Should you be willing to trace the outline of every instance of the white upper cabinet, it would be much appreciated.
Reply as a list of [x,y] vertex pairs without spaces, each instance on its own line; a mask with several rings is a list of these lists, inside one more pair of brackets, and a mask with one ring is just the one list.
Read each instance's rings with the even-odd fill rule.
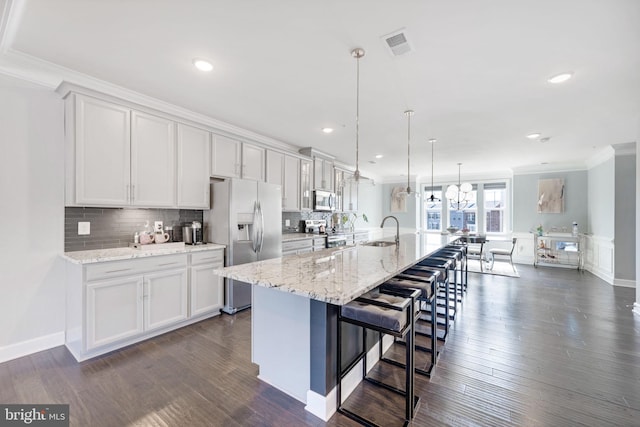
[[128,205],[131,197],[130,164],[130,130],[131,126],[130,109],[94,98],[75,95],[75,111],[67,109],[75,121],[75,128],[67,129],[67,135],[76,137],[69,149],[71,153],[67,158],[72,162],[67,166],[75,169],[75,176],[67,176],[67,204],[98,206],[119,206]]
[[284,170],[283,179],[284,183],[283,188],[283,211],[301,211],[300,174],[300,159],[289,155],[284,155]]
[[170,118],[134,109],[103,99],[72,92],[66,96],[66,161],[65,202],[67,206],[83,206],[173,208],[209,208],[210,133],[206,131],[177,123]]
[[284,161],[285,155],[282,153],[270,150],[267,150],[266,155],[266,182],[268,183],[280,185],[282,186],[284,183]]
[[210,207],[209,177],[210,167],[210,132],[182,124],[178,124],[177,129],[178,175],[178,206],[182,208],[209,209]]
[[151,207],[173,207],[176,203],[176,149],[175,126],[174,122],[169,120],[133,110],[131,114],[132,121],[131,140],[131,205]]
[[300,186],[300,158],[271,150],[266,150],[266,182],[282,186],[282,211],[301,211],[300,203],[301,199]]
[[241,174],[241,152],[242,142],[220,135],[212,134],[211,153],[211,176],[235,178],[240,178]]
[[260,181],[265,181],[265,165],[266,149],[246,143],[242,143],[242,159],[241,178],[246,179]]
[[259,181],[265,181],[265,167],[266,149],[249,144],[220,135],[213,134],[211,146],[211,176],[219,177],[240,178]]
[[310,211],[312,208],[312,186],[311,171],[312,167],[311,161],[302,159],[300,161],[300,182],[301,204],[301,211]]
[[334,190],[334,185],[333,181],[334,177],[333,162],[329,160],[318,157],[314,157],[313,161],[314,165],[314,189],[330,191],[333,192]]

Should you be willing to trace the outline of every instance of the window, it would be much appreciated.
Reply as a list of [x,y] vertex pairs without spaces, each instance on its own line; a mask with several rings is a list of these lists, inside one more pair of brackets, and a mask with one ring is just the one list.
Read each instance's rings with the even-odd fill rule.
[[477,221],[477,189],[476,185],[473,185],[473,190],[465,196],[464,200],[447,200],[447,207],[449,211],[449,226],[456,227],[461,230],[465,229],[471,232],[478,232]]
[[501,233],[505,231],[506,190],[506,183],[492,183],[484,185],[484,195],[485,227],[485,233]]
[[[461,230],[466,228],[472,233],[482,234],[499,233],[507,233],[510,229],[510,197],[508,189],[509,181],[505,181],[483,182],[472,184],[472,191],[468,193],[464,201],[447,200],[444,190],[449,185],[436,186],[432,188],[428,186],[423,186],[423,195],[422,226],[424,231],[433,232],[439,232],[450,226],[456,227]],[[429,199],[433,192],[434,197],[433,201]]]
[[[442,224],[442,190],[433,190],[429,187],[425,187],[423,201],[424,199],[425,225],[427,231],[440,231],[443,229]],[[430,200],[431,195],[433,195],[433,200]]]

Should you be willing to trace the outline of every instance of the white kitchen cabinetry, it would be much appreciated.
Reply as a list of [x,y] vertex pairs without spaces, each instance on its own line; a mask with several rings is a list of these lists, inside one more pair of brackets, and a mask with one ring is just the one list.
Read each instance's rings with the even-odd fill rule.
[[301,211],[308,211],[312,210],[312,194],[311,171],[311,162],[307,160],[301,159],[300,162],[300,181],[301,203]]
[[223,248],[186,253],[152,256],[122,260],[81,264],[67,262],[67,287],[65,343],[76,359],[81,361],[186,325],[218,313],[223,304],[223,292],[222,279],[213,273],[214,269],[223,266]]
[[267,150],[266,155],[266,182],[269,183],[278,185],[283,186],[284,182],[284,159],[285,155],[279,152],[271,150]]
[[86,285],[86,345],[85,350],[89,350],[139,335],[143,332],[143,278],[138,276],[110,280],[98,281]]
[[241,170],[242,142],[220,135],[212,134],[211,153],[211,176],[235,178],[240,178],[241,174]]
[[190,280],[190,287],[191,317],[200,316],[218,313],[224,304],[223,293],[223,278],[213,273],[216,268],[220,268],[224,266],[224,249],[195,253],[191,254]]
[[323,190],[334,192],[334,177],[333,162],[329,160],[318,157],[314,157],[313,161],[314,167],[314,189]]
[[301,238],[303,239],[296,240],[282,241],[282,256],[299,254],[308,253],[313,251],[313,239],[309,238]]
[[171,325],[184,320],[188,318],[188,291],[187,272],[186,268],[145,274],[144,279],[144,293],[143,297],[144,305],[144,331],[151,330]]
[[178,206],[182,208],[210,209],[210,202],[209,176],[210,170],[210,132],[182,124],[178,124],[177,128],[178,176]]
[[68,205],[111,206],[122,206],[129,205],[131,196],[130,166],[131,146],[131,122],[130,109],[97,99],[80,95],[70,97],[66,105],[66,135],[73,140],[67,147],[67,160],[66,201]]
[[211,146],[211,176],[219,177],[240,178],[261,181],[265,181],[265,165],[266,149],[223,136],[213,134]]
[[131,129],[131,191],[130,204],[134,206],[161,207],[173,207],[176,203],[176,164],[175,157],[176,149],[175,126],[174,122],[163,118],[132,110],[131,115],[132,124]]
[[300,174],[300,158],[267,149],[266,156],[266,178],[268,183],[281,185],[282,189],[282,211],[301,211]]
[[246,179],[260,181],[265,181],[265,161],[266,149],[246,143],[242,143],[242,159],[241,178]]
[[[182,208],[208,208],[209,162],[209,135],[207,131],[195,130],[200,133],[192,139],[194,133],[186,130],[192,128],[182,125],[160,113],[141,111],[107,99],[102,99],[82,93],[66,92],[65,97],[66,155],[65,206],[143,207]],[[193,141],[200,138],[205,141]]]

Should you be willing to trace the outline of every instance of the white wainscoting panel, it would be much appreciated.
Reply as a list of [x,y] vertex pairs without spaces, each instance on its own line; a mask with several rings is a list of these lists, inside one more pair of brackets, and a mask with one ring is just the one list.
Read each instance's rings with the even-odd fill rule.
[[614,285],[614,243],[612,239],[600,236],[590,235],[584,235],[585,242],[584,265],[586,270],[601,278],[610,284]]

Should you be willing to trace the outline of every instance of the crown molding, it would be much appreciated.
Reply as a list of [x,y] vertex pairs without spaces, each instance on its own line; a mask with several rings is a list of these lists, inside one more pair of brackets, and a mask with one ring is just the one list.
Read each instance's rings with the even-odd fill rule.
[[608,146],[596,153],[586,160],[586,165],[589,170],[596,166],[605,162],[610,159],[614,157],[615,151],[612,146]]
[[634,155],[636,154],[636,142],[627,142],[629,143],[624,143],[616,144],[612,145],[613,148],[615,152],[615,156],[619,156]]

